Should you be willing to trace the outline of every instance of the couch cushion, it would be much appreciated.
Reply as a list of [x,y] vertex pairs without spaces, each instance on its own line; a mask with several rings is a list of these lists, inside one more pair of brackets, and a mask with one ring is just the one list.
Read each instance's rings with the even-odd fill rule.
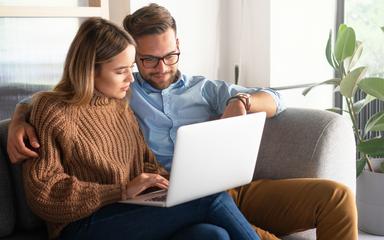
[[[21,164],[17,165],[13,165],[9,166],[10,172],[10,176],[12,181],[12,185],[14,197],[13,202],[15,204],[16,214],[16,226],[23,230],[32,230],[40,228],[44,226],[44,222],[33,213],[27,204],[24,191],[21,173]],[[2,150],[6,151],[7,128],[9,120],[4,120],[0,122],[1,126],[0,133],[2,141]],[[8,156],[5,156],[5,162],[9,162]]]
[[13,230],[15,225],[15,213],[13,201],[13,194],[11,186],[11,181],[9,171],[9,167],[8,160],[6,157],[6,149],[4,148],[6,140],[6,135],[5,137],[3,133],[6,128],[6,122],[1,120],[0,125],[1,132],[0,133],[1,138],[0,141],[0,238],[10,234]]

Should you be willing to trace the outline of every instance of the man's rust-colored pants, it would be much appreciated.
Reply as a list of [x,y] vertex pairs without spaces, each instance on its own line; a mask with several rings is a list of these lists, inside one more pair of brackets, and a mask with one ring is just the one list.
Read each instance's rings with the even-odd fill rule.
[[357,213],[354,194],[345,186],[330,180],[316,179],[284,179],[282,180],[261,180],[255,181],[245,186],[235,189],[229,191],[240,209],[247,219],[254,225],[257,232],[262,240],[279,239],[275,236],[282,236],[309,229],[316,228],[317,240],[355,240],[358,238],[357,221]]

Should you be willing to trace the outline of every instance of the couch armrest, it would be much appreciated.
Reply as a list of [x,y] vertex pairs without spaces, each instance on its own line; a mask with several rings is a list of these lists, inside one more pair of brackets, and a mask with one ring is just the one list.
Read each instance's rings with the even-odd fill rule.
[[16,214],[14,206],[14,201],[12,185],[9,165],[9,161],[6,154],[6,133],[8,121],[4,120],[0,122],[0,238],[9,235],[13,232],[15,226],[16,218]]
[[[15,223],[19,230],[28,230],[26,231],[35,230],[41,228],[45,226],[43,221],[33,213],[27,204],[24,189],[22,178],[21,168],[21,164],[12,165],[12,163],[9,167],[9,172],[11,189],[12,193],[7,193],[12,199],[12,211],[14,210],[16,216]],[[3,153],[3,159],[1,159],[7,166],[10,162],[6,153],[7,135],[8,127],[10,119],[0,121],[0,142],[1,150]]]
[[349,121],[343,117],[337,114],[322,110],[288,108],[276,117],[267,120],[264,131],[254,175],[254,179],[258,179],[267,178],[271,179],[292,178],[324,178],[334,180],[342,183],[348,186],[355,192],[356,172],[356,163],[355,142],[352,127]]

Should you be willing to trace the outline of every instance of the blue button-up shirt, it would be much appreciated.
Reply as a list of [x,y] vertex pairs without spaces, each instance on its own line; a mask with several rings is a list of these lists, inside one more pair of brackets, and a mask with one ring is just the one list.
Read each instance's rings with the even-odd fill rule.
[[200,76],[195,76],[189,77],[181,74],[177,81],[171,84],[168,88],[161,90],[154,88],[143,79],[139,73],[134,73],[135,80],[131,86],[132,96],[130,101],[130,105],[136,115],[145,138],[150,147],[158,159],[168,171],[171,166],[177,129],[181,126],[206,121],[217,118],[224,112],[228,98],[235,95],[240,92],[245,93],[253,93],[261,91],[269,93],[275,100],[278,114],[284,108],[280,102],[280,97],[278,93],[270,89],[262,88],[247,88],[231,84],[218,80],[209,80]]

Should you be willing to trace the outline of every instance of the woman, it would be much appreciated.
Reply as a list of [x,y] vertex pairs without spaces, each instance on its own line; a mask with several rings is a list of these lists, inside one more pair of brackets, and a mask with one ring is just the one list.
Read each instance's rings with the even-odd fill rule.
[[100,18],[91,18],[82,24],[70,47],[65,63],[62,79],[52,91],[41,93],[34,97],[30,121],[36,128],[41,144],[39,157],[23,164],[23,177],[28,202],[33,211],[47,222],[49,237],[65,239],[184,239],[195,235],[208,237],[214,231],[219,238],[230,239],[258,239],[257,235],[236,207],[232,199],[224,192],[169,208],[145,207],[116,202],[134,197],[150,187],[168,188],[168,180],[161,175],[167,174],[158,163],[145,143],[137,122],[125,99],[126,94],[133,79],[132,72],[135,56],[135,47],[133,39],[125,32],[111,23]]

